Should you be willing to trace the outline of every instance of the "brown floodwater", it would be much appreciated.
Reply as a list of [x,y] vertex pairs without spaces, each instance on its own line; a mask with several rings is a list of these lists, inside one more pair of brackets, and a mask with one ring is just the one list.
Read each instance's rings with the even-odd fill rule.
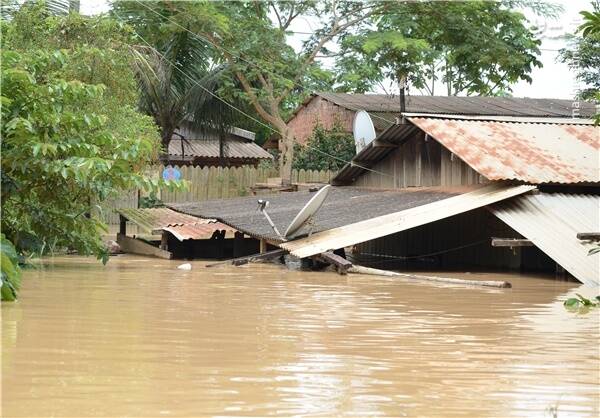
[[295,272],[276,265],[258,264],[203,269],[205,262],[194,261],[192,271],[176,270],[177,262],[130,256],[113,257],[105,268],[93,259],[65,257],[46,260],[38,269],[26,271],[20,301],[2,304],[2,412],[5,417],[129,416],[134,417],[196,416],[478,416],[510,417],[515,416],[599,416],[600,309],[583,314],[565,311],[561,301],[576,292],[590,293],[574,283],[514,275],[488,274],[449,274],[445,276],[510,280],[514,288],[506,290],[414,283],[402,279],[310,272]]

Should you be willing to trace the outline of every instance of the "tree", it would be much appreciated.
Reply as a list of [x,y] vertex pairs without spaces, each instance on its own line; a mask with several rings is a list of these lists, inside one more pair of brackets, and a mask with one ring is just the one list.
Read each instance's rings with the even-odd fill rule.
[[[337,73],[341,91],[367,92],[387,78],[400,82],[408,81],[416,88],[425,90],[430,94],[435,94],[436,80],[445,83],[447,95],[469,94],[495,95],[511,89],[510,85],[520,80],[531,80],[529,75],[533,68],[542,64],[537,60],[540,42],[522,14],[511,9],[515,2],[499,2],[479,1],[459,2],[397,2],[388,7],[385,14],[375,15],[369,25],[364,25],[342,38],[341,51],[337,53]],[[540,13],[551,14],[555,9],[537,8]]]
[[356,153],[355,143],[352,135],[347,133],[343,128],[340,123],[335,123],[331,130],[327,130],[320,124],[316,126],[310,138],[308,139],[307,146],[303,146],[297,143],[295,145],[293,169],[317,170],[330,170],[334,171],[338,170],[344,166],[345,162],[351,160]]
[[[307,93],[304,88],[304,84],[319,85],[333,79],[327,71],[322,70],[316,61],[326,44],[356,24],[366,19],[382,8],[378,2],[340,2],[329,0],[318,2],[313,1],[225,2],[158,2],[146,3],[135,1],[117,2],[115,7],[128,10],[127,14],[121,12],[133,26],[155,13],[154,19],[160,27],[181,30],[188,30],[214,47],[213,61],[227,64],[230,77],[219,93],[229,101],[239,99],[248,104],[261,121],[282,136],[281,142],[280,172],[285,181],[290,182],[294,139],[286,124],[286,117],[302,95]],[[290,26],[299,18],[314,18],[318,27],[298,52],[288,44]]]
[[83,254],[93,254],[106,261],[107,254],[99,233],[106,227],[92,212],[94,205],[119,192],[133,188],[156,188],[164,183],[144,176],[145,166],[156,158],[159,136],[153,121],[136,110],[137,97],[136,84],[128,53],[131,34],[126,27],[108,18],[84,18],[75,13],[64,16],[53,16],[48,13],[43,3],[27,4],[15,14],[11,21],[2,23],[2,61],[1,65],[2,105],[1,147],[2,155],[2,194],[1,221],[2,231],[20,252],[43,253],[58,248],[73,248]]
[[141,96],[140,106],[143,111],[152,116],[161,130],[161,140],[163,149],[167,149],[175,130],[183,124],[189,124],[193,130],[200,132],[209,132],[217,134],[221,140],[234,124],[240,120],[240,115],[218,98],[216,93],[222,86],[225,68],[214,59],[213,47],[204,39],[193,34],[189,27],[204,31],[213,31],[215,27],[219,27],[218,16],[210,3],[205,3],[202,8],[193,7],[189,10],[200,10],[202,15],[195,13],[193,23],[185,20],[182,25],[173,25],[168,21],[174,13],[171,2],[153,2],[148,4],[135,1],[121,1],[114,4],[112,15],[119,20],[126,20],[134,29],[138,44],[135,48],[136,70]]
[[[570,39],[570,46],[559,51],[559,60],[569,66],[576,73],[576,78],[583,86],[579,90],[577,94],[578,98],[584,100],[594,100],[600,103],[600,1],[593,1],[593,11],[581,11],[584,21],[577,30],[580,36],[574,34]],[[600,111],[595,114],[596,124],[600,124]]]

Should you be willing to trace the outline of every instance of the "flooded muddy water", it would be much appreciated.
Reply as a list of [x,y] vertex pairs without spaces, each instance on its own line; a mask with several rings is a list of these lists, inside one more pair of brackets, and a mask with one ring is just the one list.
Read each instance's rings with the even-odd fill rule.
[[175,269],[180,262],[128,256],[112,258],[106,267],[91,259],[67,257],[47,261],[39,269],[26,271],[20,301],[2,304],[2,412],[5,417],[129,416],[136,417],[192,416],[456,416],[578,416],[599,416],[599,391],[600,309],[583,315],[565,311],[561,301],[582,289],[573,283],[513,275],[487,274],[444,274],[455,277],[510,280],[513,289],[492,289],[413,283],[401,279],[286,271],[282,266],[261,264],[204,268],[204,262],[195,261],[190,272]]

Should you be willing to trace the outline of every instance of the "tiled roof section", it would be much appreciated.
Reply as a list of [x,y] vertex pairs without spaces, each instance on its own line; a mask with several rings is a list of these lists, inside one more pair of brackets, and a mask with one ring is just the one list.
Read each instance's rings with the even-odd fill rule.
[[[583,117],[591,117],[595,112],[595,105],[589,102],[577,101],[579,108],[575,107],[573,100],[493,97],[427,96],[418,96],[408,95],[406,99],[406,112],[415,113],[446,114],[478,115],[519,116],[554,117],[572,117],[576,115]],[[370,112],[383,112],[400,113],[400,97],[381,94],[362,94],[332,93],[318,92],[317,95],[340,106],[353,110],[361,109]],[[385,118],[393,120],[389,115]]]
[[[315,225],[313,232],[327,230],[356,222],[444,199],[472,189],[467,187],[455,188],[414,188],[402,190],[379,190],[349,187],[332,187],[324,203],[315,216]],[[254,237],[280,241],[279,237],[274,233],[264,216],[258,211],[257,196],[197,202],[168,204],[169,207],[180,212],[196,216],[216,219]],[[285,230],[295,216],[313,195],[314,192],[302,191],[291,192],[265,197],[270,202],[267,211],[280,231]],[[304,226],[295,236],[300,236],[308,232]]]
[[448,119],[432,117],[410,117],[410,121],[435,139],[482,175],[491,180],[519,180],[534,184],[549,183],[559,183],[600,182],[600,127],[589,124],[547,123],[522,123],[461,119]]
[[[169,156],[182,157],[182,145],[183,147],[183,157],[192,157],[219,158],[219,141],[211,139],[203,140],[190,140],[184,141],[179,138],[173,138],[169,144]],[[224,154],[225,158],[244,159],[272,159],[273,157],[270,153],[253,142],[233,140],[229,139],[224,142]]]

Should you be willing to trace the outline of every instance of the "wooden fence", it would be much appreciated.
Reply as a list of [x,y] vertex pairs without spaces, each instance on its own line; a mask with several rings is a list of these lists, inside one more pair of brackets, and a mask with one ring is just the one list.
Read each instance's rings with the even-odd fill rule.
[[[165,203],[172,203],[236,197],[250,195],[253,184],[266,182],[269,177],[277,177],[278,173],[277,169],[257,168],[251,166],[233,167],[196,167],[184,166],[178,168],[181,173],[181,179],[186,180],[188,184],[186,190],[178,191],[160,190],[157,197]],[[101,205],[102,211],[98,214],[107,224],[118,224],[118,216],[113,209],[120,208],[132,208],[139,207],[140,192],[136,190],[129,192],[124,192],[118,198],[107,201]],[[317,182],[326,183],[333,177],[334,171],[293,170],[292,175],[292,181],[303,183]],[[156,175],[160,175],[165,167],[159,166],[152,170]]]

